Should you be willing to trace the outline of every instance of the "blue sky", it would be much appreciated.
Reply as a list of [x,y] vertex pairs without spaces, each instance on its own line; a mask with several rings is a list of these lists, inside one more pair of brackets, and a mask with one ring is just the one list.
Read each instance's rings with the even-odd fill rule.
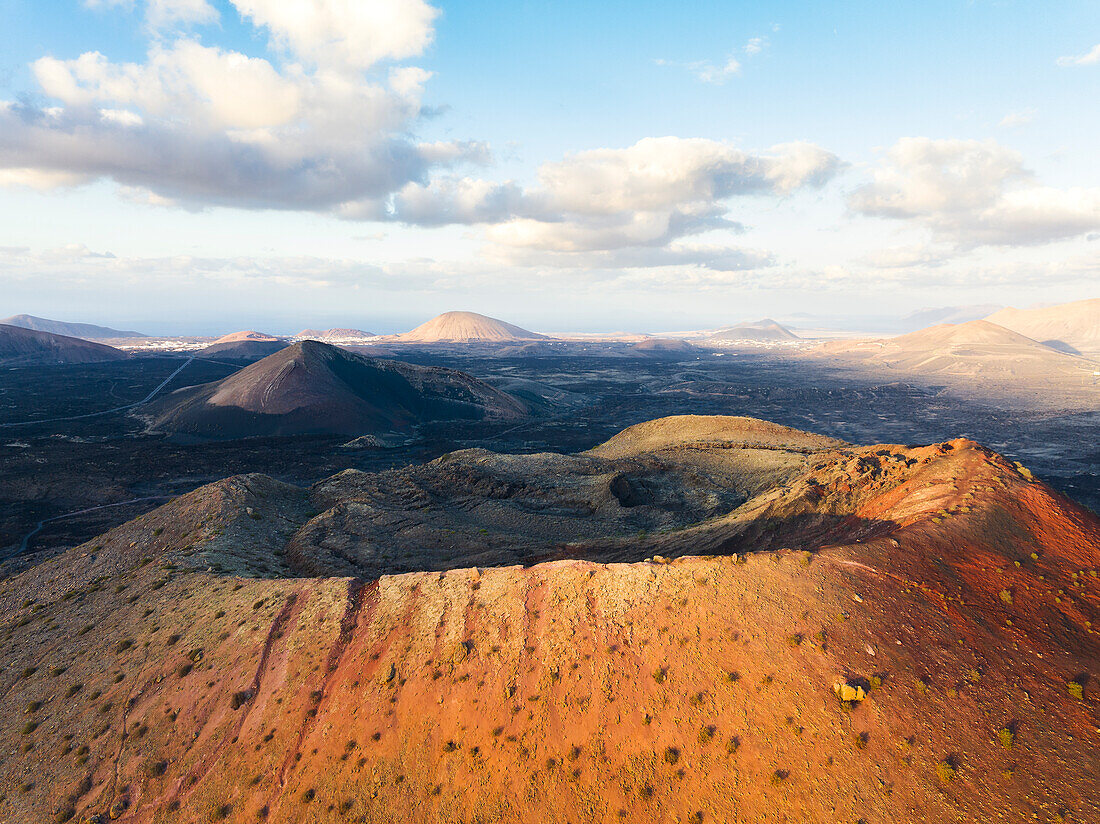
[[677,329],[714,326],[761,315],[849,317],[856,324],[933,305],[1049,302],[1095,296],[1100,276],[1100,106],[1100,8],[1093,2],[770,3],[532,2],[370,0],[356,19],[341,19],[339,2],[311,0],[297,18],[274,0],[0,0],[5,29],[0,54],[0,315],[21,312],[169,332],[340,325],[399,330],[447,308],[474,309],[541,329]]

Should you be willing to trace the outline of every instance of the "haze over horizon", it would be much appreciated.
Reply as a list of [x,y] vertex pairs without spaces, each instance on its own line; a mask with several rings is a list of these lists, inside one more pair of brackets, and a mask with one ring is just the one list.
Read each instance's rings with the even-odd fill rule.
[[292,6],[272,0],[0,0],[7,35],[0,77],[0,316],[20,313],[167,334],[350,326],[398,333],[446,310],[469,309],[539,331],[665,330],[719,327],[764,316],[855,326],[938,306],[1049,304],[1095,297],[1100,265],[1100,168],[1095,143],[1100,123],[1100,25],[1094,3],[1034,4],[943,1],[902,8],[859,2],[813,9],[797,4],[533,4],[311,0]]

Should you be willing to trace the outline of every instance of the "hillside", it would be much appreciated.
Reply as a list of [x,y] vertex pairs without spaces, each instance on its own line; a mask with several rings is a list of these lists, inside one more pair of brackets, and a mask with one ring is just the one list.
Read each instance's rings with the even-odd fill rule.
[[1024,310],[1007,308],[988,316],[987,320],[1066,352],[1100,356],[1100,299],[1092,299],[1048,307]]
[[112,347],[82,339],[0,324],[0,364],[11,366],[34,364],[87,363],[120,360],[127,357],[126,353]]
[[133,338],[148,337],[142,333],[133,331],[125,331],[84,323],[73,323],[41,318],[23,314],[0,319],[0,325],[6,325],[64,336],[91,340]]
[[[1099,689],[1100,522],[996,454],[966,439],[923,447],[855,446],[748,419],[696,418],[649,422],[584,455],[507,456],[472,450],[389,474],[343,473],[307,491],[252,474],[210,484],[0,586],[2,676],[0,821],[30,823],[65,820],[287,822],[625,822],[1100,821]],[[426,571],[388,574],[427,561]]]
[[871,340],[829,342],[817,348],[810,356],[846,363],[864,369],[881,370],[941,381],[966,392],[1013,399],[1042,409],[1049,406],[1095,408],[1099,382],[1094,374],[1097,365],[1086,359],[1069,355],[985,319],[956,325],[943,324],[894,338]]
[[669,358],[692,357],[700,354],[699,348],[681,339],[661,338],[648,338],[633,344],[629,347],[630,351],[653,357],[665,357]]
[[259,436],[321,433],[355,435],[384,431],[407,431],[426,421],[521,417],[525,409],[517,400],[460,371],[372,359],[317,341],[303,341],[287,347],[218,382],[181,389],[144,408],[154,428],[171,433],[217,439]]
[[543,340],[547,337],[497,319],[471,312],[453,311],[444,313],[428,321],[409,332],[396,336],[399,341],[413,343],[470,343],[474,342],[497,343],[538,340]]
[[289,345],[286,341],[278,339],[267,340],[261,339],[242,339],[212,344],[200,350],[198,354],[202,357],[214,357],[218,359],[234,361],[254,362],[282,350]]
[[714,344],[748,342],[777,342],[798,340],[797,336],[789,330],[771,319],[764,319],[756,322],[740,324],[722,329],[705,337],[704,341]]

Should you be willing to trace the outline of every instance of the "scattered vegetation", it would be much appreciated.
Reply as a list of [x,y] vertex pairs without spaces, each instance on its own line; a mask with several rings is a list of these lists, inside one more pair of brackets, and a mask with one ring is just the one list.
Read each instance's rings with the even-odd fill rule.
[[935,771],[938,779],[944,783],[950,783],[956,779],[958,772],[958,768],[953,759],[949,758],[936,762]]

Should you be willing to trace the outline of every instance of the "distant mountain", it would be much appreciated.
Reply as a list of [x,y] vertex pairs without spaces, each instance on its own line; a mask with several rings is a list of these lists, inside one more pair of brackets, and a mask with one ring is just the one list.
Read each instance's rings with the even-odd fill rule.
[[300,339],[310,339],[324,341],[337,341],[363,339],[376,337],[375,333],[352,328],[335,328],[324,330],[304,329],[292,337]]
[[1034,408],[1095,408],[1097,393],[1096,363],[1083,358],[1064,353],[984,319],[956,325],[944,324],[897,337],[877,340],[834,341],[817,348],[810,356],[834,357],[862,368],[881,368],[941,382],[967,394],[989,395],[1014,400]]
[[243,341],[281,341],[282,339],[268,334],[251,330],[244,330],[225,335],[215,341],[210,345],[218,345],[228,343],[233,343]]
[[0,323],[0,364],[7,366],[29,364],[72,363],[90,363],[126,359],[126,353],[112,347],[78,338],[53,334]]
[[987,320],[1013,330],[1050,346],[1067,352],[1094,355],[1100,355],[1100,299],[1091,299],[1047,307],[1023,310],[1010,307],[990,315]]
[[176,391],[148,407],[157,430],[216,439],[319,433],[354,435],[391,431],[407,431],[422,423],[439,420],[510,419],[527,414],[522,403],[461,371],[367,358],[315,340],[293,344],[220,381]]
[[797,335],[773,320],[766,318],[759,321],[743,323],[722,329],[704,338],[708,342],[715,343],[744,341],[765,342],[791,341],[799,339]]
[[996,304],[976,304],[971,306],[943,306],[932,309],[922,309],[915,311],[901,319],[901,330],[907,332],[913,332],[943,323],[966,323],[972,320],[980,320],[1001,307]]
[[135,338],[148,337],[142,333],[133,331],[124,331],[83,323],[72,323],[36,317],[24,314],[20,314],[0,320],[0,324],[75,338],[90,340],[125,338]]
[[451,311],[440,315],[410,331],[396,337],[399,341],[420,343],[461,342],[511,342],[548,339],[547,337],[497,319],[471,312]]
[[958,324],[980,319],[1001,308],[999,305],[991,304],[955,306],[922,309],[903,317],[900,322],[901,330],[906,332],[920,330],[938,324]]

